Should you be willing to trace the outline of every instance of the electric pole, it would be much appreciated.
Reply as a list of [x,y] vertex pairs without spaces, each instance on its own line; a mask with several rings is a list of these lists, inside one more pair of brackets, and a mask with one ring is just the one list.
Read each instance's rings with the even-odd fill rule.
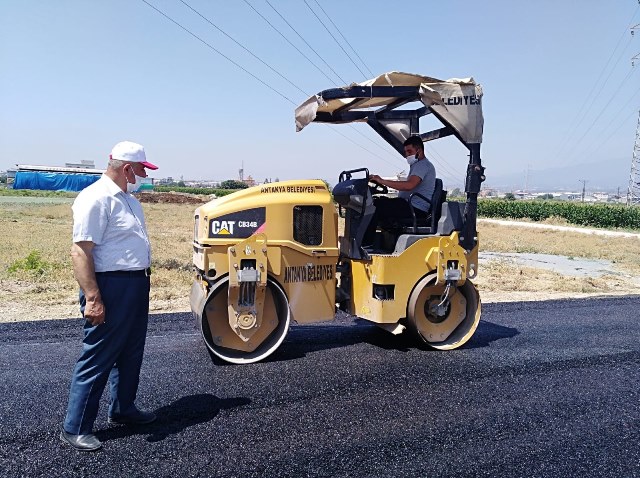
[[[640,204],[640,110],[639,113],[632,158],[631,168],[627,196],[627,206],[630,206]],[[632,58],[632,67],[635,66],[635,61],[640,60],[640,52]],[[636,30],[640,30],[640,24],[631,27],[631,35],[633,36]],[[640,5],[640,0],[637,1]]]
[[585,194],[586,184],[587,180],[586,179],[582,179],[578,181],[583,183],[582,194],[582,203],[584,203],[585,199]]
[[[640,60],[640,53],[637,54],[631,58],[632,63],[632,67],[635,66],[635,62],[639,60]],[[636,26],[631,27],[631,35],[633,36],[635,32],[635,30],[640,30],[640,24],[634,25]],[[640,3],[640,0],[639,1],[638,3]]]
[[639,113],[633,152],[632,157],[631,169],[627,197],[627,206],[637,205],[640,204],[640,110]]

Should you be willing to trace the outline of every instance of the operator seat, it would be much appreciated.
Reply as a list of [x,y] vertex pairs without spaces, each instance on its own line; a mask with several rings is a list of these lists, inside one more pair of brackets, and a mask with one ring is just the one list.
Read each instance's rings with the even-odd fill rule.
[[447,191],[443,190],[443,184],[441,179],[436,178],[434,191],[430,199],[418,193],[412,193],[409,198],[409,203],[413,212],[413,200],[416,196],[428,201],[431,205],[430,212],[428,215],[420,214],[413,217],[403,218],[397,217],[379,224],[379,230],[376,234],[375,247],[376,252],[385,254],[399,251],[398,250],[399,245],[402,251],[409,245],[401,245],[406,242],[399,239],[408,236],[412,237],[411,242],[414,242],[422,236],[436,234],[438,228],[438,224],[446,197]]
[[402,221],[402,232],[413,234],[435,234],[440,217],[442,205],[446,199],[447,191],[443,189],[443,183],[440,178],[436,178],[434,191],[430,200],[417,193],[410,194],[409,203],[412,206],[412,199],[416,196],[429,200],[431,207],[429,216],[425,218],[419,217],[415,217],[410,223],[407,221]]
[[385,225],[380,225],[381,229],[397,233],[422,234],[434,234],[437,229],[438,220],[440,219],[441,209],[442,205],[446,198],[447,191],[443,190],[443,183],[441,179],[436,178],[434,191],[430,199],[418,193],[412,193],[409,198],[409,203],[413,211],[414,207],[412,206],[414,197],[420,197],[431,204],[430,212],[427,216],[414,214],[414,218],[394,218]]

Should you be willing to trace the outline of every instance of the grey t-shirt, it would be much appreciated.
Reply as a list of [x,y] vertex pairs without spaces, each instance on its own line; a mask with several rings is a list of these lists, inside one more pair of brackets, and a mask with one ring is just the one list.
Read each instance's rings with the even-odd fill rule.
[[[412,165],[411,164],[408,176],[416,176],[421,178],[421,182],[411,191],[400,191],[398,197],[402,198],[408,201],[411,194],[416,192],[431,200],[433,194],[435,189],[436,175],[435,166],[425,157],[424,159],[420,159]],[[428,213],[431,207],[421,198],[417,196],[411,201],[412,206]]]

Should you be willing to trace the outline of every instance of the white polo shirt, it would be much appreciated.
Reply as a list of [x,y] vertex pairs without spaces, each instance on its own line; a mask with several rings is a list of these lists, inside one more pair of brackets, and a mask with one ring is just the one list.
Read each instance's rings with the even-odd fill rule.
[[103,174],[100,179],[80,192],[73,204],[73,242],[88,241],[94,242],[93,255],[96,272],[145,269],[151,266],[151,251],[141,203],[134,197],[124,191],[111,179]]

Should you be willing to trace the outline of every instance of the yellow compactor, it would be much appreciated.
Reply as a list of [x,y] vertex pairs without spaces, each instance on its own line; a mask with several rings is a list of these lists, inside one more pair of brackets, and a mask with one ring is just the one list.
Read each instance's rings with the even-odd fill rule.
[[[291,322],[307,323],[333,320],[337,308],[372,322],[396,335],[410,329],[417,338],[435,349],[457,349],[471,338],[480,320],[480,298],[471,280],[478,271],[478,241],[476,229],[477,195],[484,177],[479,155],[482,132],[482,88],[470,78],[445,81],[419,75],[391,72],[358,85],[327,90],[315,95],[296,109],[296,123],[299,131],[311,122],[339,122],[366,121],[401,154],[403,140],[417,133],[426,141],[454,135],[469,149],[469,162],[466,167],[466,202],[448,201],[439,178],[431,202],[433,215],[425,222],[398,223],[388,230],[378,229],[375,247],[362,247],[362,238],[375,209],[373,196],[388,193],[383,189],[369,185],[367,168],[343,171],[332,191],[320,180],[293,180],[255,186],[207,203],[196,210],[194,219],[193,262],[197,274],[191,290],[191,307],[208,349],[217,358],[230,363],[251,363],[266,358],[283,343]],[[445,127],[419,134],[419,118],[432,113]],[[339,236],[338,215],[344,217],[344,232]],[[404,106],[413,103],[417,109]]]

